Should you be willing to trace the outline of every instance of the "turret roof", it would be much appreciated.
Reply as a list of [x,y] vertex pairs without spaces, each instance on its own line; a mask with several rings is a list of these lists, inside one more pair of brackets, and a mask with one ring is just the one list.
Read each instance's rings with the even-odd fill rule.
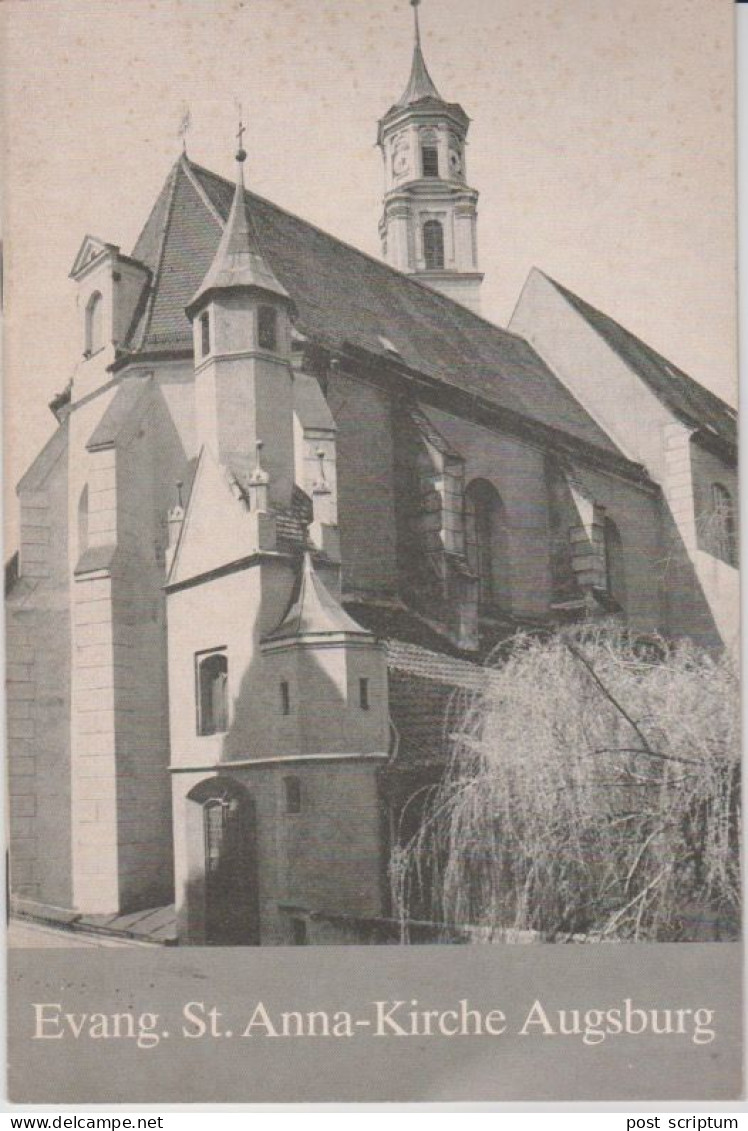
[[230,212],[213,261],[199,288],[186,308],[190,317],[210,293],[217,291],[253,288],[262,290],[288,300],[288,293],[279,282],[262,253],[250,211],[247,207],[243,177],[243,166],[244,154],[242,150],[237,156],[237,180]]
[[264,638],[271,641],[313,636],[351,635],[373,639],[370,633],[350,617],[326,587],[314,569],[310,554],[306,552],[304,558],[297,597],[289,609],[280,625]]

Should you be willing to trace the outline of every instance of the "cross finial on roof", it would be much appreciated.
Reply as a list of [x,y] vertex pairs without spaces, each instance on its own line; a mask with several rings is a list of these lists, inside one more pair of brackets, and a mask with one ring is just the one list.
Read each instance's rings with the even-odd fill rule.
[[246,128],[243,123],[243,116],[241,103],[237,103],[237,107],[239,115],[239,123],[237,133],[238,148],[236,154],[236,161],[241,164],[246,160],[247,153],[243,146],[243,136],[246,131]]

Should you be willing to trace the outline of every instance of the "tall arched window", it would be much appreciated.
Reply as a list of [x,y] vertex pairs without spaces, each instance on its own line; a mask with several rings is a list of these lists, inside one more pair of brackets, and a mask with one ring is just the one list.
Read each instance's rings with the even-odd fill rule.
[[734,509],[732,497],[728,489],[722,483],[712,483],[711,490],[711,506],[709,540],[713,554],[731,566],[737,566],[737,544]]
[[465,494],[465,544],[469,568],[478,577],[479,589],[479,606],[484,609],[495,607],[508,608],[510,603],[510,585],[508,551],[508,535],[505,511],[500,495],[487,480],[477,479],[468,484]]
[[619,530],[615,524],[610,518],[606,518],[604,524],[604,542],[606,589],[609,596],[624,610],[626,606],[626,588],[623,543]]
[[78,556],[82,555],[88,547],[89,533],[89,491],[87,483],[80,494],[78,505]]
[[97,291],[92,294],[86,307],[85,324],[85,353],[89,356],[97,352],[104,346],[103,333],[103,301],[101,293]]
[[209,735],[225,732],[228,728],[227,657],[224,651],[200,655],[196,658],[197,672],[197,695],[198,705],[197,730],[199,735]]
[[444,264],[444,240],[442,224],[437,220],[427,220],[423,226],[423,241],[425,265],[427,269],[443,268]]

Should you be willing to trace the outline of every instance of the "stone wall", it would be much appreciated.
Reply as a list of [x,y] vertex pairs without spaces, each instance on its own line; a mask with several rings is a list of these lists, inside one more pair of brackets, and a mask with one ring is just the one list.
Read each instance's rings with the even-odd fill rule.
[[64,428],[50,442],[19,487],[21,518],[20,545],[20,574],[8,596],[6,630],[7,682],[7,743],[10,886],[14,895],[58,906],[71,905],[70,736],[70,613],[67,577],[67,446]]

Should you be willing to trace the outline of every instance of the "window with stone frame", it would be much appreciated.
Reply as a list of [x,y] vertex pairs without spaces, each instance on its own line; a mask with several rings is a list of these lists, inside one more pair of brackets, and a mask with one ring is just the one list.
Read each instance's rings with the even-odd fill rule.
[[486,479],[474,479],[465,489],[465,550],[469,569],[478,579],[478,608],[485,612],[509,606],[510,585],[508,551],[508,539],[505,509],[498,491]]
[[729,565],[736,567],[738,563],[737,540],[734,505],[730,491],[721,482],[713,482],[710,488],[709,510],[702,523],[706,528],[704,531],[706,544],[713,555]]
[[441,577],[444,571],[444,554],[464,555],[463,504],[464,460],[451,447],[421,410],[415,407],[410,410],[411,421],[416,427],[416,470],[418,489],[417,519],[421,545],[432,572]]
[[198,735],[204,736],[227,732],[228,726],[228,660],[225,648],[205,653],[201,653],[196,656],[197,730]]
[[432,219],[426,221],[423,226],[423,245],[425,268],[430,269],[438,269],[444,267],[444,239],[443,226],[439,220]]
[[422,176],[425,178],[437,178],[439,175],[439,162],[438,149],[436,145],[424,144],[421,148],[422,170]]

